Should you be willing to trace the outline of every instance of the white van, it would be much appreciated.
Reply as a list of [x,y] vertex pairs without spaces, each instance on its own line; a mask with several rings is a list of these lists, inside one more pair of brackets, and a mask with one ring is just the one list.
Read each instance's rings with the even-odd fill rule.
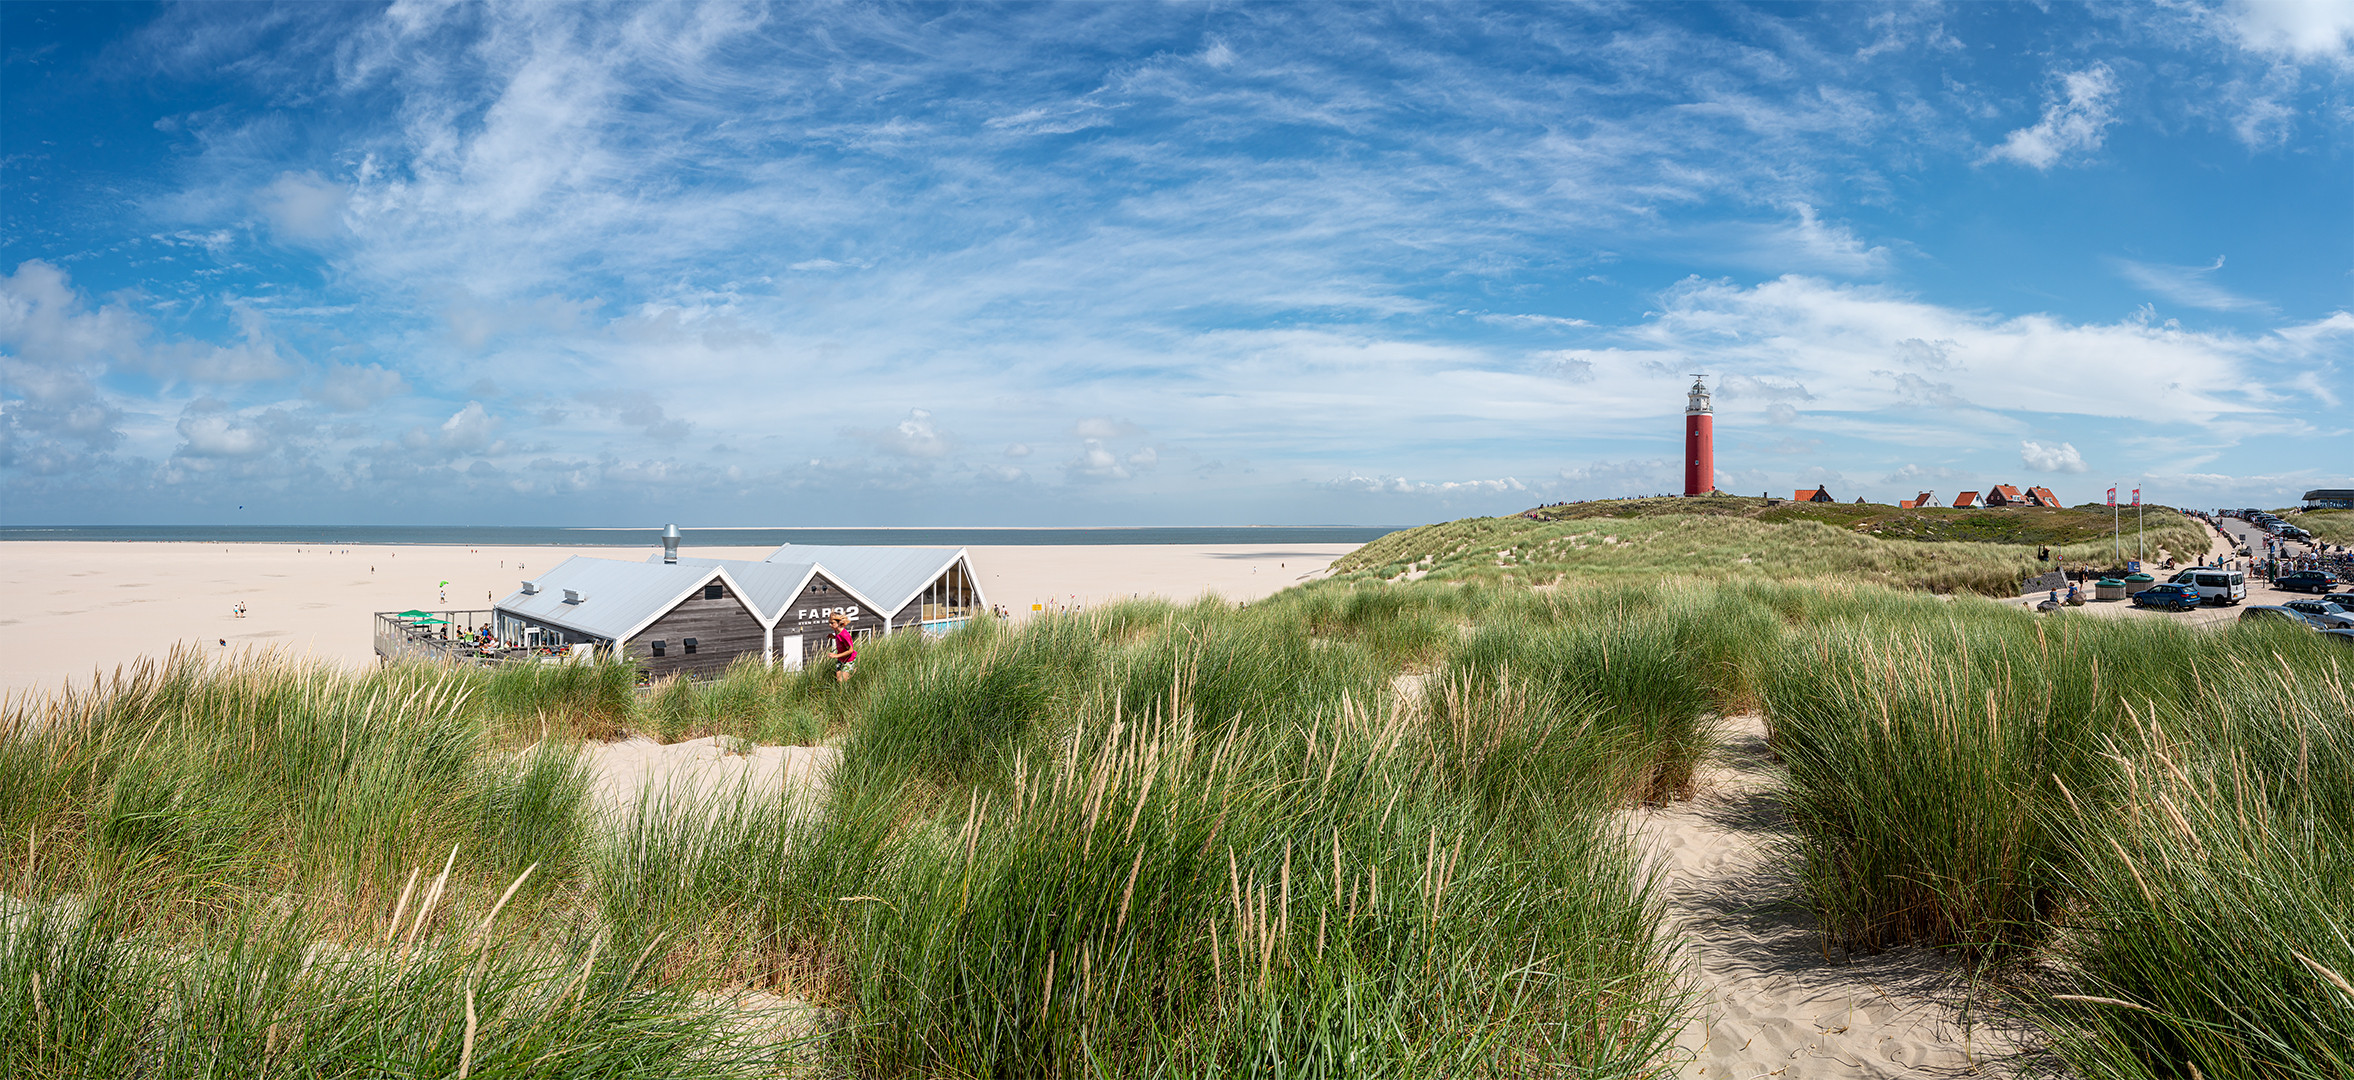
[[2191,585],[2196,589],[2203,603],[2211,605],[2230,605],[2240,603],[2248,594],[2244,571],[2195,567],[2180,571],[2170,579],[2170,583]]

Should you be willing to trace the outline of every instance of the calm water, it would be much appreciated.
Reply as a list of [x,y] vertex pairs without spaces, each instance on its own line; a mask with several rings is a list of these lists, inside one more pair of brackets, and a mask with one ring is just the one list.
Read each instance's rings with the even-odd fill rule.
[[[766,547],[790,543],[818,544],[960,547],[994,545],[1100,545],[1364,543],[1397,530],[1392,526],[1247,526],[1241,527],[995,528],[681,528],[688,547]],[[501,526],[0,526],[0,541],[77,541],[222,542],[503,546],[659,546],[660,528],[608,529]]]

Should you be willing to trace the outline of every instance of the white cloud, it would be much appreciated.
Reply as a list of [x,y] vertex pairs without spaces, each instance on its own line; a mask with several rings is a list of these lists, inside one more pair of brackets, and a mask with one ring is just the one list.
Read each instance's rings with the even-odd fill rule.
[[2114,120],[2112,109],[2116,93],[2115,76],[2104,63],[2061,76],[2059,97],[2048,97],[2041,120],[2036,125],[2012,131],[2003,144],[1988,151],[1983,160],[2005,159],[2039,170],[2047,170],[2069,155],[2099,150],[2103,142],[2105,130]]
[[329,239],[343,231],[342,216],[348,193],[342,186],[327,181],[313,173],[285,172],[256,194],[256,205],[276,235],[283,239],[308,243]]
[[490,445],[499,425],[498,419],[489,415],[487,411],[479,402],[470,401],[440,425],[440,445],[453,450],[481,450]]
[[0,349],[29,366],[51,370],[86,370],[108,364],[140,359],[151,327],[137,314],[121,304],[109,303],[93,311],[62,269],[44,260],[27,260],[6,278],[0,278]]
[[930,410],[910,409],[907,416],[892,427],[869,435],[870,440],[888,452],[909,458],[936,459],[945,456],[950,451],[950,443],[938,429]]
[[2124,278],[2174,303],[2215,311],[2273,311],[2273,305],[2234,293],[2215,283],[2212,278],[2225,264],[2220,255],[2213,264],[2204,267],[2157,264],[2119,258],[2111,260]]
[[2254,51],[2285,54],[2299,59],[2347,61],[2354,52],[2354,3],[2347,0],[2233,0],[2226,9],[2226,17],[2244,46]]
[[382,400],[402,394],[408,390],[407,382],[400,374],[377,365],[330,364],[316,383],[304,390],[305,396],[339,410],[354,411],[367,408]]
[[231,410],[218,401],[200,400],[189,405],[183,412],[175,428],[185,441],[177,455],[185,457],[231,459],[253,457],[273,448],[273,440],[265,424]]
[[[1859,431],[1901,441],[1937,427],[1983,429],[1997,421],[1983,413],[1908,418],[1903,425],[1877,426],[1865,416],[1891,402],[1890,383],[1875,385],[1856,376],[1885,366],[1892,342],[1936,342],[1949,356],[1969,358],[1967,384],[1974,398],[2010,409],[2061,415],[2132,416],[2146,423],[2183,423],[2220,432],[2246,430],[2279,401],[2255,361],[2293,354],[2289,339],[2191,331],[2133,320],[2110,323],[2073,323],[2040,313],[2006,318],[1938,306],[1889,289],[1790,276],[1749,288],[1693,279],[1669,293],[1664,311],[1636,333],[1657,353],[1691,365],[1680,370],[1746,373],[1723,378],[1720,400],[1738,406],[1749,398],[1806,395],[1811,416],[1848,415]],[[1720,425],[1738,410],[1719,405]],[[1932,389],[1901,383],[1896,391]]]
[[1494,494],[1528,491],[1528,487],[1516,478],[1508,476],[1494,479],[1478,479],[1455,481],[1416,481],[1404,476],[1369,476],[1353,473],[1346,477],[1332,482],[1329,486],[1368,493],[1433,496]]
[[1004,451],[1004,456],[1011,458],[1024,458],[1030,456],[1033,452],[1030,446],[1022,442],[1014,442],[1007,445]]
[[1458,314],[1471,315],[1480,322],[1523,329],[1567,329],[1593,327],[1593,323],[1579,318],[1530,314],[1478,313],[1463,311]]
[[2079,451],[2073,444],[2065,442],[2050,444],[2023,439],[2020,450],[2021,463],[2032,471],[2047,473],[2082,473],[2088,470]]

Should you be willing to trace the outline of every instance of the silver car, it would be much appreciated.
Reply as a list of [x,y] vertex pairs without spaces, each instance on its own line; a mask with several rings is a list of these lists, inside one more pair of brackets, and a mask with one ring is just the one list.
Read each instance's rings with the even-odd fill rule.
[[2304,616],[2319,629],[2354,629],[2354,613],[2335,603],[2322,599],[2300,599],[2286,602],[2283,606]]
[[2274,605],[2252,605],[2242,609],[2238,621],[2245,622],[2263,620],[2283,621],[2310,630],[2315,630],[2320,628],[2302,613],[2284,606]]

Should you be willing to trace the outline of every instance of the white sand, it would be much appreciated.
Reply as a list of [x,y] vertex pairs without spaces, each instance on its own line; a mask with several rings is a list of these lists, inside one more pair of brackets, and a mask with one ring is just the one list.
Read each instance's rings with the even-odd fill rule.
[[821,794],[840,753],[836,747],[757,746],[722,737],[703,737],[665,745],[640,735],[611,743],[589,745],[584,750],[590,769],[590,800],[615,821],[626,821],[641,798],[669,799],[715,807],[733,806],[740,792],[746,805],[773,803],[788,793],[797,802]]
[[1701,1016],[1677,1038],[1679,1076],[1712,1080],[1953,1076],[2017,1058],[2030,1043],[2019,1028],[1976,1014],[1974,1027],[1961,1023],[1966,986],[1958,967],[1938,954],[1908,947],[1868,957],[1825,957],[1815,918],[1803,905],[1791,857],[1780,849],[1790,835],[1777,798],[1783,781],[1769,759],[1762,720],[1753,716],[1733,719],[1720,761],[1704,771],[1696,798],[1664,809],[1630,812],[1639,840],[1660,875],[1669,908],[1668,930],[1683,947],[1699,992]]
[[[262,647],[282,648],[352,666],[372,663],[371,613],[410,609],[486,609],[525,578],[576,555],[638,561],[657,548],[370,546],[116,542],[7,542],[0,545],[0,690],[51,688],[144,656],[164,656],[176,642],[196,643],[213,652]],[[1324,568],[1356,546],[1348,544],[1257,544],[1249,545],[997,546],[970,549],[986,598],[1023,615],[1034,605],[1090,603],[1134,595],[1190,599],[1209,591],[1236,601],[1259,599]],[[689,548],[688,555],[759,559],[773,548]],[[242,601],[248,614],[235,618],[231,610]]]

